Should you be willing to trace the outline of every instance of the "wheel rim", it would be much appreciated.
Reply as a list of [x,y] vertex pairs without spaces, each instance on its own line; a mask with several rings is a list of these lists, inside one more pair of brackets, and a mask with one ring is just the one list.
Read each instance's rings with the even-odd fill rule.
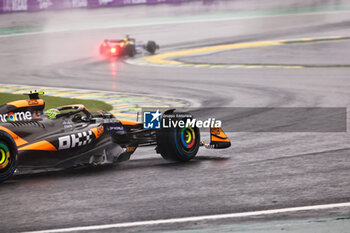
[[181,131],[181,141],[182,145],[185,150],[191,150],[195,143],[195,131],[190,127],[186,128],[183,128]]
[[10,151],[6,144],[0,143],[0,170],[3,169],[9,164],[10,152]]

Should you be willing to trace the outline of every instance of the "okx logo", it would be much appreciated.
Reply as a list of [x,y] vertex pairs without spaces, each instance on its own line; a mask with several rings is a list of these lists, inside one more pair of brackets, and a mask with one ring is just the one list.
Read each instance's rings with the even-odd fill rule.
[[158,109],[157,111],[144,111],[143,114],[143,128],[146,129],[160,129],[161,127],[161,114]]
[[80,132],[76,134],[73,134],[61,137],[58,138],[59,144],[59,150],[61,150],[73,148],[78,147],[91,143],[92,139],[92,134],[94,133],[90,130],[88,131]]

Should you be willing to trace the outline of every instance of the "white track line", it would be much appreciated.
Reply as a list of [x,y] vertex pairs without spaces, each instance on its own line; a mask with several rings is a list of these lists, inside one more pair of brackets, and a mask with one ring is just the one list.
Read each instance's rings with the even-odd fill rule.
[[66,232],[89,231],[96,231],[100,230],[121,228],[132,227],[145,226],[150,225],[171,224],[178,223],[195,222],[209,220],[215,220],[246,217],[256,216],[277,214],[291,212],[304,211],[317,210],[337,208],[350,207],[350,201],[345,203],[327,204],[322,205],[318,205],[288,208],[268,210],[256,211],[237,213],[224,214],[212,215],[200,216],[179,218],[165,219],[144,221],[132,222],[121,223],[101,225],[87,226],[67,228],[56,229],[26,232],[24,233],[49,233]]

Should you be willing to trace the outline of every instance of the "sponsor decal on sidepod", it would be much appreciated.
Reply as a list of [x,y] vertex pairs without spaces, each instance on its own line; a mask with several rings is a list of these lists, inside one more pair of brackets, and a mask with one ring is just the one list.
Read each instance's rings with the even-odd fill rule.
[[61,150],[73,148],[78,147],[91,143],[92,139],[92,134],[93,134],[91,130],[87,131],[85,131],[81,133],[78,133],[65,136],[61,137],[58,138],[59,144],[59,150]]
[[0,114],[0,120],[3,122],[12,122],[19,121],[32,120],[32,116],[31,112],[27,111],[25,112],[12,112],[4,114]]

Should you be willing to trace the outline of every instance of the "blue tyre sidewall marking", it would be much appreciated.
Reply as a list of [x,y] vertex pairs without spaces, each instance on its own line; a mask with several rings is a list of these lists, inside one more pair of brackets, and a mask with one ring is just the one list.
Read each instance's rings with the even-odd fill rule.
[[176,147],[179,153],[183,156],[184,156],[184,155],[180,149],[179,148],[177,141],[177,129],[175,129],[174,132],[174,138]]
[[[187,148],[187,144],[188,145],[185,141],[184,136],[184,132],[181,132],[181,140],[183,145]],[[186,131],[185,128],[182,130],[180,131]]]
[[16,163],[14,167],[12,170],[6,177],[0,178],[0,181],[2,181],[6,180],[11,177],[16,169],[17,165]]

